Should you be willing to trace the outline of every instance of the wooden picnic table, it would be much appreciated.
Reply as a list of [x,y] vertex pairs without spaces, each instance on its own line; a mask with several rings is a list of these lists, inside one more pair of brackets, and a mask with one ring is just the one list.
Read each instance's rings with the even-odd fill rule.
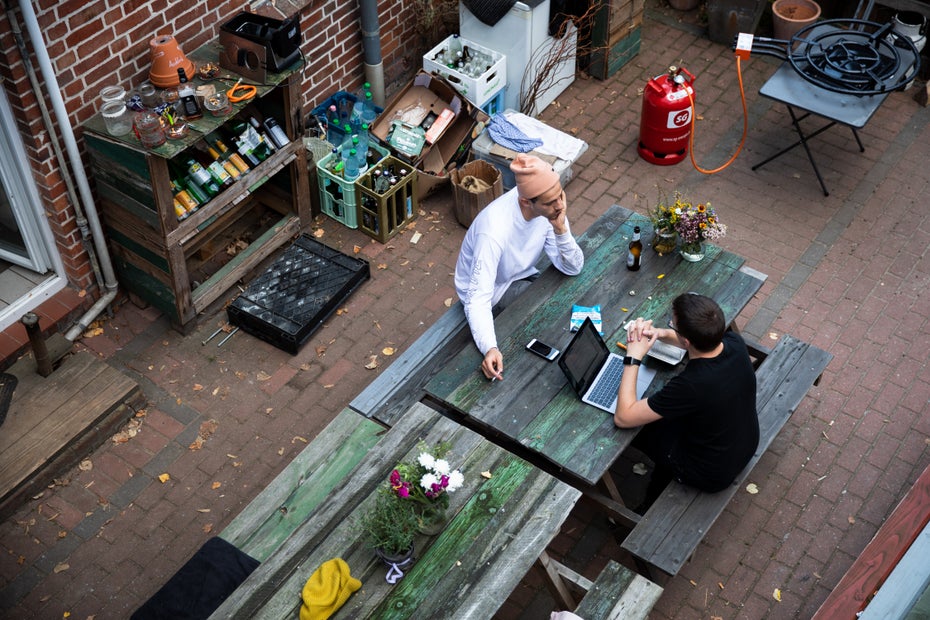
[[[642,315],[663,326],[670,315],[671,300],[681,293],[693,291],[712,297],[721,305],[729,326],[762,285],[765,275],[744,267],[744,258],[709,244],[704,260],[694,263],[684,261],[677,253],[661,256],[647,248],[640,271],[628,271],[624,264],[634,225],[641,227],[645,241],[651,238],[652,225],[647,218],[615,205],[599,218],[579,240],[585,255],[585,266],[580,275],[571,278],[550,267],[519,298],[496,317],[495,326],[505,366],[503,381],[489,382],[479,370],[481,355],[470,341],[438,369],[425,388],[427,396],[460,420],[488,433],[522,445],[534,458],[540,458],[584,487],[603,481],[614,500],[620,499],[605,473],[636,436],[637,429],[618,429],[610,414],[581,402],[555,362],[549,363],[523,349],[533,337],[563,351],[571,339],[569,321],[573,304],[601,307],[605,342],[613,351],[624,354],[614,343],[625,340],[624,322]],[[659,389],[683,366],[673,367],[648,358],[645,363],[658,369],[647,395]]]
[[[580,496],[580,492],[422,404],[415,404],[401,416],[325,501],[321,502],[210,617],[215,618],[297,618],[303,584],[323,562],[341,556],[363,585],[332,618],[490,618],[545,551]],[[420,439],[432,446],[442,441],[451,441],[450,465],[461,470],[466,478],[463,487],[451,494],[447,525],[438,536],[419,535],[415,541],[416,562],[395,586],[385,581],[387,570],[363,540],[356,524],[398,462],[416,458]]]

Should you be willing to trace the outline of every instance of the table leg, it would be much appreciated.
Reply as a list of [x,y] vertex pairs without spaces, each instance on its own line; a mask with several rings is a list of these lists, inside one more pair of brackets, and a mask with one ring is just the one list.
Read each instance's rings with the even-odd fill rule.
[[[799,122],[811,114],[807,113],[799,117],[796,116],[794,110],[790,105],[786,105],[794,127],[800,139],[794,143],[778,152],[761,162],[752,166],[753,171],[800,145],[804,148],[825,196],[829,196],[829,192],[820,173],[807,142],[810,139],[825,131],[837,123],[832,121],[810,134],[805,135],[800,126]],[[856,133],[856,138],[858,142],[858,136]]]
[[[566,610],[574,610],[576,607],[576,603],[565,582],[562,577],[563,571],[571,570],[550,557],[546,551],[543,551],[538,558],[537,565],[543,572],[545,576],[545,581],[547,586],[559,605]],[[588,589],[592,583],[586,579]],[[577,575],[574,571],[570,572]]]

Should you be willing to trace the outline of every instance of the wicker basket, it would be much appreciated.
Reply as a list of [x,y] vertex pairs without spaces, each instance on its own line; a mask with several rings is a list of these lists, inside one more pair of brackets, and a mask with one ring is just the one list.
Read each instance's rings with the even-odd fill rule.
[[[483,160],[478,159],[470,162],[459,168],[453,169],[450,175],[454,192],[454,209],[457,221],[463,226],[468,227],[480,211],[492,201],[503,194],[503,187],[501,173],[495,166]],[[468,191],[462,184],[462,180],[467,176],[472,176],[488,184],[489,188],[481,192]]]

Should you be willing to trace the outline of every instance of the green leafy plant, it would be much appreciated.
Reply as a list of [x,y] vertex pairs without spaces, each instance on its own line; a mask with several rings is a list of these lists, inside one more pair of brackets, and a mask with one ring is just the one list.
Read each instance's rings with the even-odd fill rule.
[[387,555],[397,555],[409,550],[413,544],[414,538],[417,531],[417,519],[411,503],[397,501],[396,497],[390,489],[382,487],[379,491],[371,508],[361,516],[359,526],[365,538],[372,547],[380,550]]

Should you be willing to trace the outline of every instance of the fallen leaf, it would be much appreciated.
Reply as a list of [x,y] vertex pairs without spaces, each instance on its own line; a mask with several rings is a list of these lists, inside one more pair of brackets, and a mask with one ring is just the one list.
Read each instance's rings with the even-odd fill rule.
[[644,463],[640,462],[634,464],[632,468],[633,473],[640,476],[645,475],[648,471],[648,469]]
[[321,238],[325,233],[325,232],[322,228],[318,228],[313,231],[312,236],[316,238]]
[[624,312],[629,312],[629,310],[627,308],[623,307],[621,307],[621,311]]
[[382,349],[382,353],[386,356],[391,356],[393,355],[395,351],[393,347],[386,347]]
[[370,355],[368,363],[365,364],[364,368],[371,370],[377,368],[379,365],[376,355]]
[[201,391],[204,389],[203,385],[199,384],[200,383],[195,383],[193,386],[193,390],[196,391]]
[[324,345],[318,345],[315,350],[318,357],[323,357],[326,351],[327,347]]
[[212,489],[214,490],[220,488],[222,485],[222,483],[217,481],[214,481],[211,486]]
[[657,279],[663,279],[665,276],[664,272],[663,274],[659,274],[657,277]]
[[746,491],[750,494],[758,494],[759,490],[756,484],[754,483],[749,483],[746,487]]
[[79,467],[80,471],[91,471],[93,468],[93,462],[89,459],[85,459],[80,462]]
[[279,449],[277,452],[279,456],[283,456],[283,455],[285,452],[284,447],[280,448]]
[[188,448],[193,451],[201,449],[204,443],[204,439],[198,435],[191,444],[189,444]]
[[165,483],[170,479],[170,475],[166,473],[164,473],[160,475],[159,474],[158,478],[160,482],[164,484]]
[[380,263],[377,265],[377,269],[380,270],[386,270],[387,268],[387,267],[386,263]]
[[855,517],[851,516],[850,515],[847,519],[848,523],[851,524],[855,524],[856,522],[856,521]]
[[481,472],[481,476],[487,479],[491,479],[492,477],[492,475],[490,471],[483,471],[485,472]]
[[697,587],[698,584],[693,580],[689,579],[690,584],[694,587]]
[[451,306],[453,303],[453,298],[450,297],[445,299],[444,302],[445,307],[451,307]]
[[218,428],[218,421],[212,418],[208,420],[201,423],[198,434],[201,437],[205,439],[209,438]]
[[211,524],[205,524],[202,529],[203,532],[209,534],[213,529],[213,525]]
[[410,243],[413,244],[417,244],[422,236],[422,234],[418,231],[411,236]]
[[207,508],[203,508],[199,509],[196,509],[197,512],[202,513],[207,513],[211,512],[211,510]]
[[291,441],[292,444],[297,443],[295,442],[299,441],[305,444],[309,442],[308,441],[307,439],[301,436],[294,436]]
[[780,589],[776,588],[773,593],[773,598],[777,601],[781,602],[781,593]]
[[354,245],[353,248],[353,252],[356,254],[360,253],[362,248],[360,246],[356,245]]
[[778,340],[778,334],[775,332],[769,332],[768,337],[772,340]]
[[337,310],[336,312],[337,316],[340,316],[348,312],[347,308],[343,307],[338,309]]
[[263,371],[259,371],[256,376],[257,381],[267,381],[269,380],[273,377]]
[[718,584],[717,584],[720,590],[723,590],[724,588],[724,584],[722,582],[718,582]]

